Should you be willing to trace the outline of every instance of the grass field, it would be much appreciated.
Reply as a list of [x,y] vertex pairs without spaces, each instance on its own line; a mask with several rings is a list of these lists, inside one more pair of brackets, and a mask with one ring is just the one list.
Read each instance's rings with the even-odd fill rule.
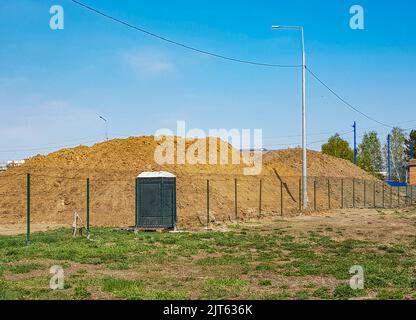
[[[354,298],[367,299],[416,299],[416,210],[407,209],[398,211],[372,210],[340,211],[322,216],[284,219],[276,218],[269,221],[255,221],[242,225],[219,226],[211,232],[175,233],[131,233],[124,231],[108,229],[93,229],[90,242],[84,238],[72,238],[69,230],[59,230],[33,234],[31,246],[25,246],[24,236],[0,236],[0,299],[347,299]],[[365,272],[365,290],[354,291],[349,286],[349,268],[354,265],[362,265]],[[53,265],[61,265],[65,272],[65,285],[63,290],[50,290],[49,283],[51,276],[48,269]]]

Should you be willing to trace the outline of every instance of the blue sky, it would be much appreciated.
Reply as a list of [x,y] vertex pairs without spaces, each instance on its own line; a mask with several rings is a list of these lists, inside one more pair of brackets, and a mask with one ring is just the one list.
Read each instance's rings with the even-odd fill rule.
[[[60,146],[86,144],[104,139],[104,126],[97,116],[102,115],[109,119],[110,136],[151,135],[160,128],[175,129],[177,120],[186,120],[188,128],[263,129],[264,145],[269,148],[283,148],[300,144],[300,69],[282,69],[258,67],[229,62],[198,54],[164,43],[93,14],[67,0],[2,0],[0,4],[0,160],[18,159],[55,150]],[[228,56],[276,64],[299,64],[301,60],[299,32],[287,30],[271,30],[272,24],[305,26],[307,64],[317,75],[350,102],[379,121],[394,124],[416,119],[414,102],[411,95],[416,91],[414,78],[415,68],[416,39],[414,35],[416,2],[408,1],[353,0],[291,1],[196,1],[184,0],[151,2],[127,0],[119,1],[81,0],[85,3],[123,20],[180,42]],[[355,119],[360,129],[374,127],[384,139],[388,130],[347,108],[308,75],[307,84],[309,148],[320,149],[320,142],[332,133],[349,131]],[[64,7],[65,29],[52,31],[49,27],[49,8],[56,3]],[[349,8],[357,3],[365,9],[365,30],[351,30]],[[402,124],[403,129],[416,126],[416,121]],[[348,132],[345,136],[351,143],[352,135]]]

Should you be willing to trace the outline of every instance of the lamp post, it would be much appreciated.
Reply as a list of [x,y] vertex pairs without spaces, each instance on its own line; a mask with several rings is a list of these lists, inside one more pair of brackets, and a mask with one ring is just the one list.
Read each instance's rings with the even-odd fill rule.
[[100,116],[98,117],[105,122],[105,135],[107,142],[108,140],[108,122],[104,117]]
[[304,34],[304,30],[303,26],[272,26],[273,29],[292,29],[301,31],[302,53],[302,165],[303,197],[303,208],[306,209],[308,208],[308,191],[307,160],[307,144],[306,121],[306,58],[305,51]]

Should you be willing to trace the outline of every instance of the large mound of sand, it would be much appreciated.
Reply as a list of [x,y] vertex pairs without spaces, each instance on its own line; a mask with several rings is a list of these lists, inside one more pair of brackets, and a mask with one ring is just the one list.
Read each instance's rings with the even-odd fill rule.
[[[223,172],[227,171],[231,173],[240,173],[241,166],[237,165],[224,165],[220,166],[208,165],[160,165],[154,160],[156,148],[162,145],[165,140],[156,141],[154,137],[147,136],[145,137],[131,137],[127,139],[116,139],[109,141],[96,144],[91,147],[81,146],[74,148],[61,150],[50,154],[46,156],[36,156],[28,160],[23,168],[26,169],[50,168],[69,169],[90,169],[128,171],[138,171],[170,170],[175,173],[183,171],[187,173],[200,173],[203,171],[209,173]],[[209,152],[216,153],[219,155],[222,148],[227,151],[230,158],[234,149],[227,143],[219,139],[184,139],[177,137],[171,137],[175,150],[175,161],[177,158],[177,148],[178,144],[183,143],[186,153],[193,146],[201,142],[206,146],[206,163],[208,163]],[[214,143],[214,147],[210,147],[210,142]]]
[[[90,204],[92,226],[131,226],[134,222],[134,183],[136,175],[144,171],[168,171],[177,174],[177,191],[178,223],[180,227],[190,227],[199,226],[206,221],[206,201],[207,179],[210,179],[210,210],[211,218],[220,221],[235,218],[235,184],[237,180],[237,215],[239,219],[270,214],[280,214],[280,182],[285,183],[284,196],[285,215],[299,208],[299,177],[301,170],[301,155],[299,149],[275,151],[264,154],[262,176],[243,176],[243,170],[246,166],[242,160],[240,164],[212,165],[207,164],[163,165],[157,164],[154,159],[155,150],[162,142],[155,141],[154,137],[133,137],[126,139],[118,139],[96,144],[91,147],[82,146],[58,151],[45,156],[36,156],[28,160],[25,165],[0,173],[0,223],[22,223],[25,219],[26,172],[31,174],[32,221],[40,223],[47,223],[71,224],[74,210],[84,216],[86,209],[86,177],[90,178],[91,197]],[[370,176],[349,162],[309,151],[309,175],[321,177],[339,177],[375,180]],[[218,143],[217,147],[206,150],[207,160],[212,153],[219,153],[221,148],[228,150],[229,158],[234,150],[227,142],[214,139],[205,140],[207,146],[214,140]],[[178,143],[184,142],[186,152],[199,140],[185,140],[175,137],[175,149]],[[317,193],[317,203],[323,206],[326,200],[325,192],[326,188],[322,185]],[[338,197],[338,193],[334,188],[333,200]],[[260,179],[262,193],[260,214]]]

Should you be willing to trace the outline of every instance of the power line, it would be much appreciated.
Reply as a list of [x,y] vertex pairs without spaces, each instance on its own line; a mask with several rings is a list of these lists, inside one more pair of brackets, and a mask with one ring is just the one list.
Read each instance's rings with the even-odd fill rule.
[[[300,146],[300,143],[298,142],[294,142],[296,143],[277,144],[266,144],[262,146],[265,147],[288,147],[293,146],[295,145]],[[322,143],[327,142],[327,140],[320,140],[316,141],[308,142],[308,145],[312,145]]]
[[[317,133],[308,133],[308,136],[316,136],[333,134],[337,133],[342,136],[354,132],[353,130],[343,131],[338,131],[338,133],[335,129],[334,131],[330,131]],[[265,137],[264,136],[263,140],[275,140],[285,138],[292,138],[301,137],[301,135],[287,135],[285,136]],[[393,126],[397,126],[401,124],[405,124],[409,123],[416,122],[416,120],[409,120],[407,121],[398,122],[391,125]],[[384,128],[384,126],[372,126],[374,127],[370,127],[360,128],[361,132],[362,131],[380,128]],[[415,130],[416,128],[404,128],[406,129],[402,129],[402,130],[407,132],[408,131]],[[297,143],[292,143],[295,144]]]
[[315,74],[307,67],[306,66],[307,71],[322,85],[327,89],[336,97],[342,102],[350,108],[356,112],[362,115],[368,119],[377,123],[385,127],[393,128],[393,126],[384,123],[379,121],[372,117],[359,110],[359,109],[355,107],[343,98],[332,89]]
[[[411,122],[416,122],[416,120],[409,120],[407,121],[398,122],[391,125],[393,126],[397,126],[402,124],[413,123]],[[385,126],[372,126],[374,127],[370,127],[360,128],[360,130],[366,130],[377,129]],[[407,130],[413,130],[411,129],[402,129],[406,131]]]
[[302,65],[292,65],[274,64],[264,63],[246,60],[230,57],[215,53],[193,47],[176,41],[136,26],[101,11],[76,0],[69,0],[74,3],[94,13],[120,24],[150,36],[171,44],[202,54],[234,62],[246,64],[266,67],[285,68],[300,68]]
[[[295,143],[277,144],[269,144],[263,145],[263,147],[267,147],[284,146],[288,146],[299,145],[299,142],[293,142]],[[328,139],[322,139],[324,140],[319,140],[308,142],[308,145],[312,145],[321,143],[325,143],[328,142]],[[350,133],[355,132],[353,131],[347,131],[349,132],[339,134],[340,137],[344,137]],[[357,135],[357,138],[362,138],[365,136],[365,132],[364,134]],[[408,131],[413,130],[410,128],[408,129],[401,129],[404,131]]]
[[46,148],[52,148],[62,146],[63,143],[67,145],[67,144],[88,143],[93,142],[98,140],[99,139],[94,137],[95,140],[91,140],[94,138],[90,136],[91,137],[85,137],[77,139],[64,140],[40,146],[29,145],[17,146],[11,149],[4,150],[4,152],[9,151],[22,150],[31,150],[35,148],[40,150]]
[[[96,14],[106,18],[120,24],[150,36],[171,44],[199,53],[222,59],[239,63],[247,64],[266,67],[289,68],[298,68],[302,65],[288,65],[264,63],[246,60],[230,57],[200,49],[184,44],[136,26],[101,11],[76,0],[69,0],[77,5],[82,7]],[[315,74],[307,67],[306,68],[309,73],[320,83],[326,88],[336,97],[342,102],[350,108],[368,119],[377,123],[385,127],[393,128],[388,124],[384,123],[368,115],[361,111],[343,98],[337,93],[332,89]]]
[[[163,41],[195,52],[230,61],[247,64],[266,67],[289,68],[298,68],[302,65],[287,65],[277,64],[263,63],[236,58],[230,57],[200,49],[181,43],[136,26],[110,15],[76,0],[69,0],[72,2],[94,13],[120,24]],[[368,119],[386,127],[392,128],[393,127],[376,119],[368,115],[361,111],[343,98],[332,89],[316,75],[307,67],[306,68],[309,73],[320,83],[326,88],[336,97],[342,102],[350,108]]]
[[[268,140],[286,138],[293,138],[300,137],[303,135],[286,135],[288,136],[284,136],[266,137],[262,139],[264,140]],[[332,134],[337,133],[336,131],[327,131],[329,132],[312,133],[308,133],[308,136],[316,136]],[[345,131],[339,132],[340,135],[347,134],[353,132],[352,130],[347,130],[349,131]]]
[[[299,145],[299,142],[293,142],[295,143],[277,144],[269,144],[263,145],[263,147],[267,147],[282,146],[286,146]],[[324,140],[319,140],[308,142],[308,145],[312,145],[321,143],[328,142],[328,139],[322,139]],[[354,131],[350,131],[343,133],[339,134],[339,136],[343,137],[344,136],[348,134],[348,133],[352,133]]]
[[[16,152],[34,151],[38,151],[54,149],[75,147],[75,145],[71,144],[73,145],[60,145],[41,147],[26,148],[16,149],[12,149],[0,150],[1,153]],[[88,141],[84,141],[83,143],[90,143],[99,142],[96,140],[92,140]]]

